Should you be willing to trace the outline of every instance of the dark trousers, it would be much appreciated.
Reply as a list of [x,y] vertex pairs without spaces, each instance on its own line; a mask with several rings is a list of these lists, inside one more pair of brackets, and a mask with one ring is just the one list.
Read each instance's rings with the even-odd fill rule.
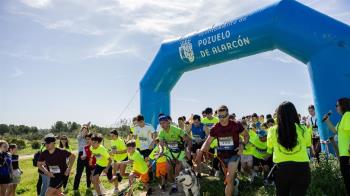
[[42,183],[42,179],[40,173],[39,176],[36,187],[37,191],[37,195],[40,195]]
[[287,162],[283,163],[277,164],[277,167],[275,175],[275,183],[277,191],[277,196],[302,196],[306,195],[307,189],[311,181],[311,174],[309,164],[308,162],[303,163],[291,162]]
[[82,160],[81,157],[83,154],[83,152],[79,152],[79,154],[77,160],[77,167],[76,174],[74,180],[73,190],[78,190],[82,174],[85,167],[86,176],[87,180],[86,178],[87,187],[90,188],[91,184],[91,180],[90,178],[91,174],[91,170],[90,168],[87,160]]
[[350,195],[350,167],[349,163],[350,157],[346,156],[341,156],[339,160],[340,162],[340,166],[341,174],[342,174],[346,189],[347,193],[347,195]]

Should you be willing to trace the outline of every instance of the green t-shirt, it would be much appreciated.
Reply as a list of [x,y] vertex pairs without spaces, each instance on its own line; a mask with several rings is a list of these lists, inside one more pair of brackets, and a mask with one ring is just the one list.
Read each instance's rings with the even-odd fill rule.
[[[249,133],[249,143],[245,145],[243,152],[243,155],[253,155],[254,149],[254,145],[253,147],[252,141],[254,141],[257,136],[255,132],[253,130],[249,130],[248,135]],[[240,136],[243,140],[243,136],[241,135]]]
[[171,125],[169,131],[161,130],[160,129],[159,136],[159,140],[169,142],[181,142],[181,138],[185,136],[186,135],[185,131],[175,126]]
[[252,155],[256,158],[261,159],[265,159],[269,154],[267,152],[267,142],[262,142],[258,136],[257,136],[255,137],[254,137],[252,141],[252,145],[254,146],[253,148]]
[[276,163],[286,162],[290,161],[299,162],[309,162],[309,158],[307,152],[307,148],[311,146],[311,135],[310,133],[305,126],[299,125],[296,124],[297,134],[298,135],[297,139],[298,141],[296,146],[290,151],[286,149],[281,145],[278,143],[277,134],[277,125],[270,128],[268,132],[267,142],[267,146],[269,150],[273,149],[273,162]]
[[340,156],[350,156],[349,150],[350,138],[350,112],[346,112],[342,117],[340,121],[337,126],[338,137],[339,155]]
[[128,159],[133,161],[133,166],[132,170],[135,172],[142,174],[144,174],[148,172],[148,168],[147,164],[144,159],[144,158],[137,149],[136,151],[135,149],[134,153],[130,154],[128,154]]
[[[160,149],[159,150],[158,144],[152,151],[149,156],[150,159],[154,160],[155,158],[155,153],[159,153]],[[167,160],[165,156],[160,156],[162,157],[157,157],[159,158],[155,161],[158,163],[162,163],[167,162]],[[164,147],[163,151],[164,150],[163,154],[167,153],[166,152],[166,148]]]
[[[122,139],[118,137],[116,140],[111,140],[111,147],[112,153],[114,150],[119,151],[123,151],[127,149],[126,145],[123,139]],[[127,153],[126,152],[122,154],[115,154],[113,155],[113,159],[116,161],[122,161],[127,157]]]
[[213,117],[214,118],[210,119],[206,117],[201,120],[201,122],[205,125],[209,127],[209,129],[213,127],[216,123],[219,123],[219,119],[218,118],[213,116]]
[[110,156],[107,150],[104,146],[100,145],[98,146],[100,147],[96,148],[96,149],[91,146],[90,147],[91,153],[92,151],[93,156],[95,156],[96,160],[96,164],[102,167],[104,167],[108,166],[108,161],[110,157]]

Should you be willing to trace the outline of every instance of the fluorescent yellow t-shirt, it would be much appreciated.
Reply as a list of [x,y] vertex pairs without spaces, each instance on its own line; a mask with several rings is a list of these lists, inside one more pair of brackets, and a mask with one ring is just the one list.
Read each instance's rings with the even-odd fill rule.
[[349,150],[350,138],[350,112],[346,112],[342,117],[340,121],[337,126],[338,137],[339,155],[340,156],[350,156]]
[[[111,140],[111,145],[112,153],[114,150],[119,151],[123,151],[127,149],[126,145],[123,139],[122,139],[118,137],[116,140]],[[121,161],[122,161],[127,157],[127,153],[126,152],[122,154],[115,154],[113,155],[113,159],[118,162]]]
[[296,124],[297,133],[298,137],[297,140],[297,145],[290,151],[288,150],[278,143],[277,132],[277,125],[273,127],[272,126],[268,132],[267,142],[267,146],[269,149],[273,149],[273,162],[276,163],[286,162],[290,161],[299,162],[309,162],[309,158],[307,152],[307,147],[311,147],[311,137],[310,133],[305,126],[299,125]]
[[96,164],[102,167],[104,167],[108,166],[108,160],[110,157],[110,156],[107,150],[104,146],[100,145],[98,146],[100,147],[96,148],[96,149],[91,146],[90,145],[90,149],[93,155],[95,156],[96,160]]
[[142,174],[144,174],[148,172],[148,168],[147,164],[144,159],[144,158],[140,153],[139,151],[135,150],[132,154],[128,154],[128,159],[133,161],[133,166],[132,170],[135,172]]
[[[160,149],[159,150],[158,144],[153,150],[149,156],[149,158],[154,160],[155,158],[155,153],[159,153]],[[162,163],[167,162],[167,160],[165,156],[163,156],[159,157],[156,161],[158,163]],[[165,154],[166,150],[164,146],[164,150],[163,154]]]

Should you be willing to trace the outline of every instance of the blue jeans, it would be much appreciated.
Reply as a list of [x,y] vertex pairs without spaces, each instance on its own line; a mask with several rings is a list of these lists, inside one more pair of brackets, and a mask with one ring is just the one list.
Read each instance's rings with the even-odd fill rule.
[[47,176],[43,174],[40,174],[42,179],[42,183],[41,188],[40,196],[45,196],[47,190],[49,186],[50,181],[50,177]]

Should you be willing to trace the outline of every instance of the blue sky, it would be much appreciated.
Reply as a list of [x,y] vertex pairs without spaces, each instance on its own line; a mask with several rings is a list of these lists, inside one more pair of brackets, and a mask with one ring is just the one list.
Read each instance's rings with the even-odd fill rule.
[[[0,8],[0,123],[8,123],[34,125],[43,128],[49,128],[56,120],[84,122],[90,121],[103,126],[113,125],[138,88],[138,84],[158,49],[162,40],[175,37],[238,17],[275,2],[275,0],[220,0],[216,1],[206,0],[191,1],[185,0],[162,0],[156,1],[142,0],[38,0],[1,0]],[[306,66],[279,51],[273,51],[205,68],[184,74],[172,93],[172,115],[176,117],[193,113],[199,113],[207,106],[216,107],[221,104],[227,104],[231,110],[239,115],[254,113],[272,113],[278,104],[286,99],[294,102],[300,113],[307,114],[306,106],[312,103],[312,93]],[[302,0],[301,2],[311,7],[350,25],[350,2],[346,0]],[[123,118],[129,118],[139,113],[139,95],[138,93],[122,115]]]

